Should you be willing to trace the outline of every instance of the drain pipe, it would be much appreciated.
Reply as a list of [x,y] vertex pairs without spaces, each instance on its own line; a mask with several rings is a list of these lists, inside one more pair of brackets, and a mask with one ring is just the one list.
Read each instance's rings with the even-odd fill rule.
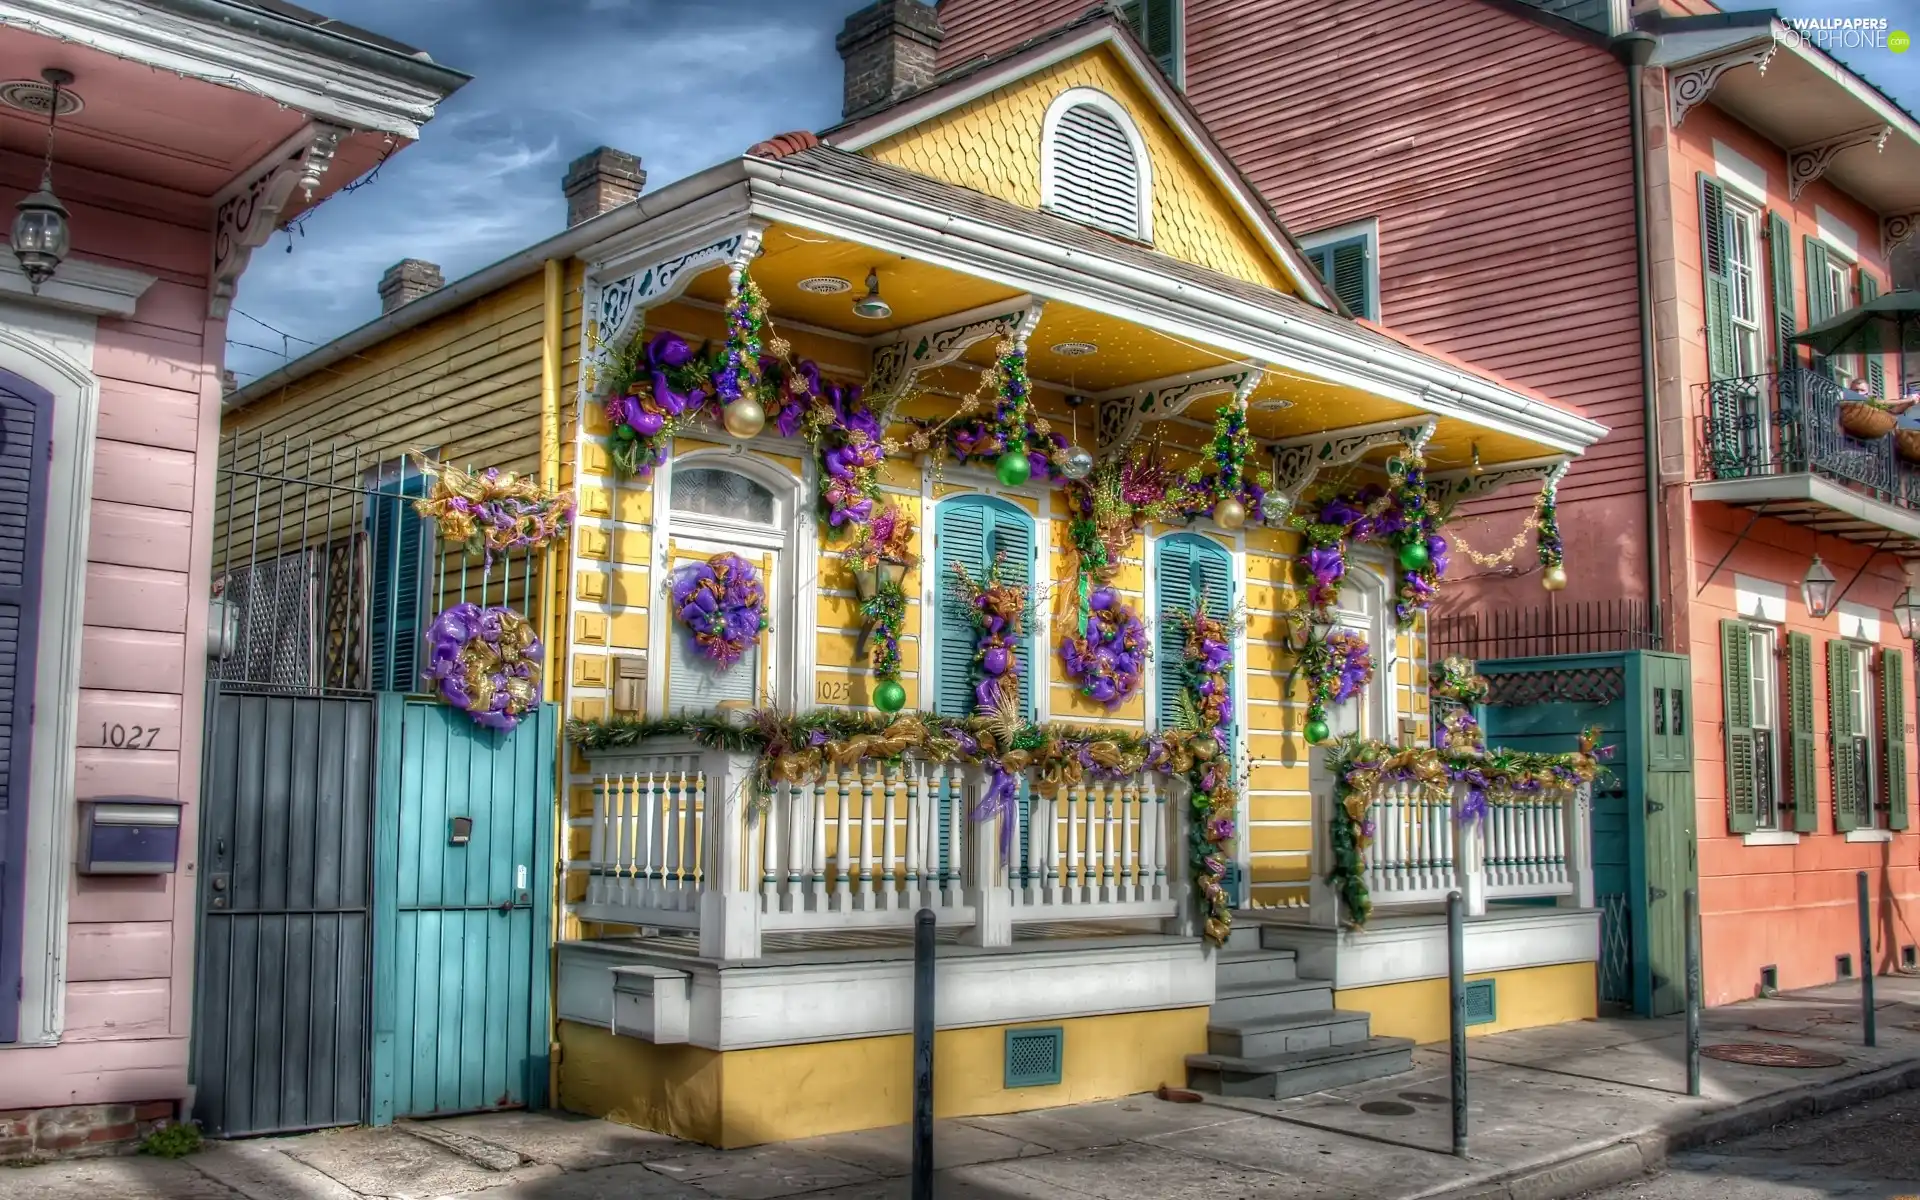
[[1658,40],[1645,31],[1630,31],[1613,38],[1612,47],[1627,67],[1630,112],[1637,278],[1639,295],[1641,356],[1643,383],[1643,453],[1644,457],[1649,620],[1658,645],[1665,645],[1661,577],[1662,560],[1660,485],[1660,447],[1656,387],[1655,343],[1646,174],[1643,87],[1646,69]]

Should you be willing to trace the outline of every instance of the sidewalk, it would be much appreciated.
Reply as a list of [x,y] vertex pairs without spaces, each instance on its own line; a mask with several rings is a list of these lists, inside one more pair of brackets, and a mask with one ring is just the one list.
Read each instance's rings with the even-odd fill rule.
[[[1205,1103],[1171,1103],[1148,1096],[1035,1113],[939,1121],[936,1131],[939,1200],[1217,1200],[1234,1197],[1388,1200],[1453,1199],[1548,1200],[1611,1184],[1658,1165],[1668,1152],[1920,1083],[1920,976],[1877,980],[1878,1047],[1861,1045],[1858,985],[1841,985],[1709,1011],[1703,1017],[1703,1044],[1759,1043],[1814,1052],[1833,1066],[1753,1066],[1703,1057],[1704,1095],[1686,1097],[1682,1019],[1602,1020],[1474,1038],[1470,1043],[1470,1157],[1451,1158],[1446,1047],[1420,1048],[1409,1075],[1286,1101],[1207,1098]],[[219,1144],[180,1163],[133,1158],[0,1169],[0,1197],[45,1200],[329,1200],[485,1195],[487,1200],[765,1200],[804,1195],[820,1200],[905,1199],[909,1152],[905,1127],[723,1152],[599,1121],[545,1114],[501,1113],[406,1125]]]

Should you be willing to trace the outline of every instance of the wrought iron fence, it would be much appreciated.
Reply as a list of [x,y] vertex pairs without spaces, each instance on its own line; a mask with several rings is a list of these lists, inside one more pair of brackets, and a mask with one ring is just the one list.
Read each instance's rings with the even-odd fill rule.
[[424,637],[435,615],[457,602],[511,606],[539,626],[538,551],[483,556],[440,540],[436,523],[414,509],[432,485],[418,455],[367,453],[355,445],[236,433],[222,441],[215,509],[209,652],[212,678],[222,689],[315,695],[423,691]]
[[1551,596],[1545,604],[1532,608],[1442,613],[1432,621],[1433,657],[1461,656],[1476,660],[1613,652],[1658,648],[1660,640],[1644,601],[1629,599],[1602,601],[1563,601]]
[[1717,380],[1701,385],[1699,467],[1703,478],[1715,481],[1795,474],[1817,474],[1903,507],[1920,508],[1920,470],[1899,457],[1895,438],[1860,439],[1845,432],[1840,423],[1842,405],[1863,400],[1824,375],[1803,368],[1781,373]]

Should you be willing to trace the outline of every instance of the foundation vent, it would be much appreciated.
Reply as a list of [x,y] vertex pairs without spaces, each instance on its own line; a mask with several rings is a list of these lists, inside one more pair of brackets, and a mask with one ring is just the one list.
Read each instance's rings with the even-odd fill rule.
[[1497,1019],[1496,980],[1487,979],[1469,982],[1465,986],[1465,1021],[1468,1026],[1494,1023]]
[[1059,1027],[1008,1029],[1005,1035],[1004,1087],[1010,1089],[1060,1084],[1062,1080],[1064,1029]]

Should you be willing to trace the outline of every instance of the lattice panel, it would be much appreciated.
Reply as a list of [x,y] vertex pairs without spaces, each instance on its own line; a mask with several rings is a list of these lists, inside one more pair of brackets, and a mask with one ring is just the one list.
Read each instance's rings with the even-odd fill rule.
[[1623,667],[1606,666],[1555,671],[1531,671],[1489,675],[1490,691],[1485,704],[1497,707],[1526,707],[1542,703],[1577,703],[1603,705],[1619,700],[1625,695],[1625,677]]

